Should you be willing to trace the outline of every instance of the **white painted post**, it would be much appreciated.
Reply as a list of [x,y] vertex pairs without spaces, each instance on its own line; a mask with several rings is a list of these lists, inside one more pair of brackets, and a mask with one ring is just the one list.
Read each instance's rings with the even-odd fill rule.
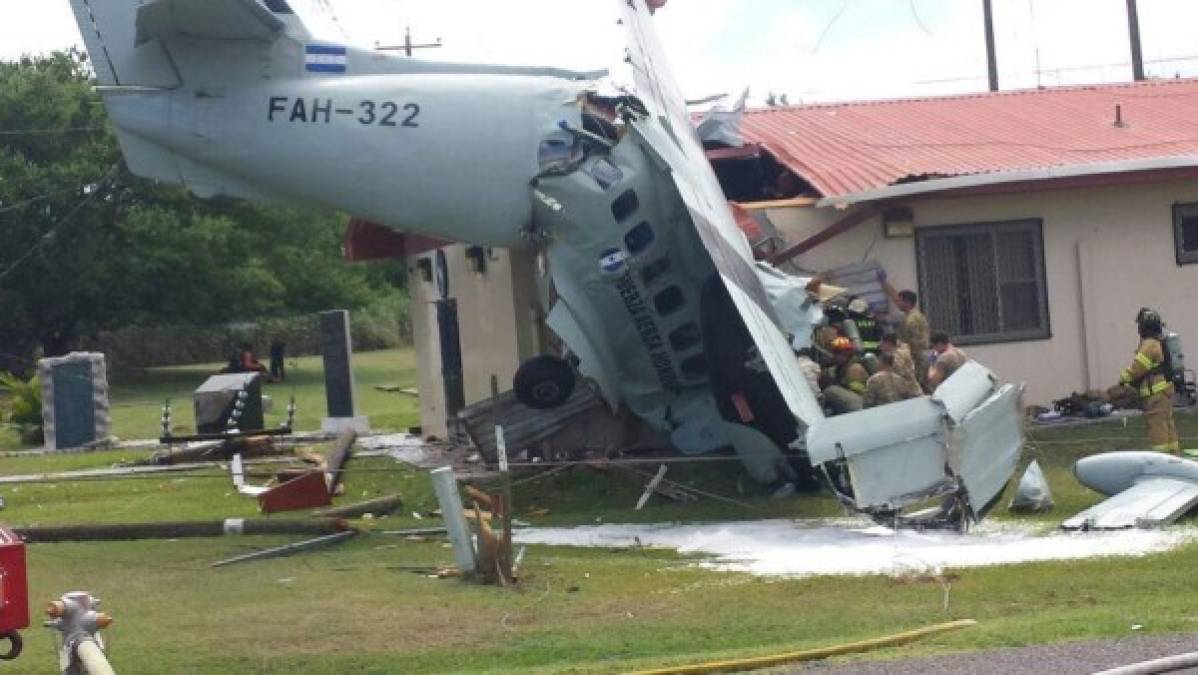
[[450,541],[453,547],[456,563],[460,571],[466,574],[474,574],[476,567],[475,552],[470,531],[467,524],[455,475],[451,467],[442,467],[429,472]]

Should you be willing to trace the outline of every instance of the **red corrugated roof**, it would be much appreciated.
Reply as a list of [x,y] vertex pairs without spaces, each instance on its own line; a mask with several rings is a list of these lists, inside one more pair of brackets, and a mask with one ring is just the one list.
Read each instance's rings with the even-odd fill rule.
[[[781,162],[826,196],[838,196],[928,178],[1198,154],[1198,78],[1134,83],[989,93],[943,97],[781,107],[747,111],[741,129],[746,142],[761,144]],[[1115,126],[1116,104],[1121,106],[1125,127]]]

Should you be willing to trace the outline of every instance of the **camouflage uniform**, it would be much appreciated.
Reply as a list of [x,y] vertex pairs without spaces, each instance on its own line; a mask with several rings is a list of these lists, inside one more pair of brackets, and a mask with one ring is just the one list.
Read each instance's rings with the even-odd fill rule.
[[868,379],[866,392],[863,397],[863,407],[867,408],[896,402],[919,396],[923,393],[915,383],[909,381],[901,375],[893,370],[885,370],[875,374]]
[[910,354],[913,360],[917,365],[915,369],[915,376],[921,388],[928,391],[926,364],[930,347],[930,329],[926,316],[917,308],[912,308],[904,317],[896,328],[896,334],[900,344],[905,344],[910,350]]
[[892,353],[894,360],[894,365],[892,370],[908,382],[912,389],[921,393],[923,388],[916,374],[917,370],[912,357],[910,349],[906,344],[899,344]]
[[1174,385],[1166,379],[1163,371],[1164,349],[1157,338],[1144,338],[1140,344],[1132,364],[1122,372],[1120,383],[1135,385],[1138,391],[1148,428],[1149,437],[1153,450],[1180,454],[1180,445],[1173,415],[1172,400],[1175,392]]
[[896,333],[899,341],[906,344],[910,347],[913,357],[917,358],[925,354],[930,349],[930,330],[928,322],[924,314],[917,308],[912,308],[904,317],[896,329]]
[[947,379],[969,360],[965,353],[955,347],[950,347],[937,356],[932,367],[936,369],[941,375],[941,383]]

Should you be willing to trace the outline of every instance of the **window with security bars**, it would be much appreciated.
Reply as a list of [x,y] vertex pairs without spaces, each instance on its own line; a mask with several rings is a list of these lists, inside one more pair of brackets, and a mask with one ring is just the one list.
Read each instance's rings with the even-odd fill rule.
[[1174,230],[1177,265],[1198,263],[1198,203],[1187,203],[1185,204],[1175,204],[1173,208]]
[[944,331],[957,343],[962,344],[1041,339],[1050,337],[1050,330],[1044,264],[1042,226],[1039,219],[1007,222],[919,228],[916,236],[921,302],[933,331]]

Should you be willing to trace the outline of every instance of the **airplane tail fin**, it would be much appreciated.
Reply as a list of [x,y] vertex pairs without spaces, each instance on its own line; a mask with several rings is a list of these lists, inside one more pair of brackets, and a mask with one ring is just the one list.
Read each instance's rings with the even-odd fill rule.
[[179,85],[180,81],[167,56],[158,43],[136,45],[137,17],[142,4],[141,0],[71,0],[71,5],[95,72],[98,85],[105,87],[135,86],[140,87],[171,88]]

